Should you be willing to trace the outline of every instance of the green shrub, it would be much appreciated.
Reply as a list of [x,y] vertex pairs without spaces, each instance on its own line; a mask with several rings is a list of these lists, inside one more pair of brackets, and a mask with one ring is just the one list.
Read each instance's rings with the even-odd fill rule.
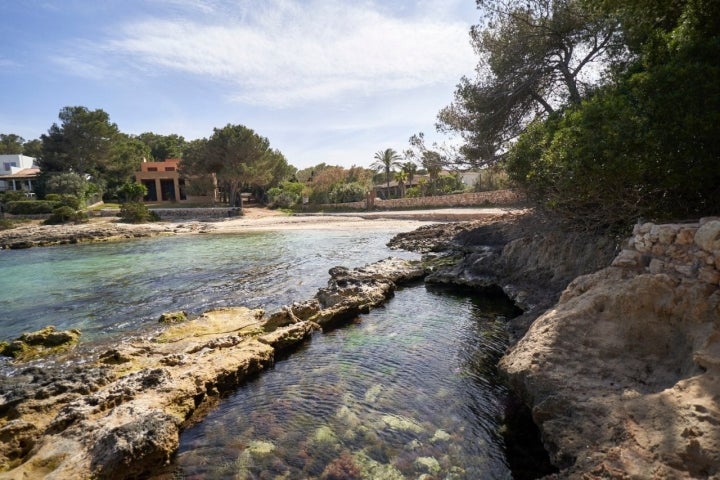
[[420,188],[421,187],[411,187],[406,190],[405,195],[406,198],[418,198],[422,196],[422,192]]
[[25,192],[21,191],[6,191],[0,195],[0,202],[5,202],[3,203],[14,201],[21,201],[26,199]]
[[52,213],[54,209],[61,205],[57,202],[44,200],[22,200],[20,201],[11,201],[6,204],[6,211],[11,214],[18,215],[24,215],[47,214]]
[[290,208],[297,204],[300,200],[300,196],[292,192],[278,189],[270,189],[273,190],[278,190],[275,192],[268,191],[268,195],[270,199],[270,203],[272,207],[279,208]]
[[343,183],[334,186],[330,192],[329,199],[331,203],[341,203],[356,202],[364,200],[366,189],[361,183]]
[[49,225],[62,224],[70,222],[79,223],[88,222],[88,215],[84,212],[76,210],[66,205],[62,205],[53,210],[52,216],[45,220],[44,224]]
[[63,205],[67,206],[75,210],[79,210],[83,202],[77,197],[73,195],[67,194],[56,194],[53,193],[45,195],[45,201],[52,201],[57,203]]
[[126,223],[145,223],[159,220],[159,216],[154,212],[150,211],[145,204],[138,202],[128,202],[121,205],[120,210],[120,220]]

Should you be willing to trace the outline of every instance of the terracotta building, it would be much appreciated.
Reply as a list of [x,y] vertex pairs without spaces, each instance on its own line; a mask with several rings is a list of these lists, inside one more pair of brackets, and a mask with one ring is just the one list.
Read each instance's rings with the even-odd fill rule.
[[135,178],[137,182],[142,184],[146,187],[148,192],[143,200],[146,202],[183,202],[188,201],[204,203],[211,203],[216,201],[217,192],[209,192],[208,195],[198,196],[192,196],[188,194],[188,186],[190,182],[187,178],[181,176],[179,169],[180,159],[168,159],[164,161],[153,162],[144,161],[141,165],[141,171],[135,173]]

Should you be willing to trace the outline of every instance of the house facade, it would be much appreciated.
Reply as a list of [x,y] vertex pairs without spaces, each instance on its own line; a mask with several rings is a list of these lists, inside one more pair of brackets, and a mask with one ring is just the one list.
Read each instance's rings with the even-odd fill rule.
[[147,189],[147,194],[143,199],[144,202],[156,203],[159,202],[187,202],[212,203],[216,201],[217,191],[217,187],[209,195],[193,196],[188,193],[189,179],[181,175],[179,169],[180,159],[168,159],[164,161],[154,162],[144,161],[141,165],[141,170],[134,175],[136,182],[143,184]]
[[34,195],[35,188],[34,181],[41,171],[34,164],[35,158],[13,153],[12,155],[0,155],[0,191],[24,191],[28,197]]

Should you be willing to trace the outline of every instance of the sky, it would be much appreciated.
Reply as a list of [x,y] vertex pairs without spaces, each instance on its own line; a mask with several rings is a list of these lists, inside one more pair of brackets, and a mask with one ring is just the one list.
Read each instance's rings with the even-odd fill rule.
[[282,151],[290,164],[300,169],[319,164],[369,166],[375,153],[390,147],[402,153],[413,133],[424,132],[428,142],[445,140],[434,131],[438,111],[452,102],[455,87],[462,76],[473,76],[477,60],[469,41],[469,28],[480,20],[473,0],[0,0],[0,133],[14,133],[28,140],[41,137],[58,118],[59,110],[68,105],[104,110],[123,133],[179,134],[188,140],[211,137],[214,128],[239,123],[268,138],[272,147]]

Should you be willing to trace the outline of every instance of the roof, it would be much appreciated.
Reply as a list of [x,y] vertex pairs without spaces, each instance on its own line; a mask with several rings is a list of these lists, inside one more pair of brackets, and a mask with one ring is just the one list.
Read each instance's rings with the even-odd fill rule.
[[25,168],[13,174],[4,175],[0,175],[0,179],[17,179],[33,177],[37,176],[40,172],[40,168]]

